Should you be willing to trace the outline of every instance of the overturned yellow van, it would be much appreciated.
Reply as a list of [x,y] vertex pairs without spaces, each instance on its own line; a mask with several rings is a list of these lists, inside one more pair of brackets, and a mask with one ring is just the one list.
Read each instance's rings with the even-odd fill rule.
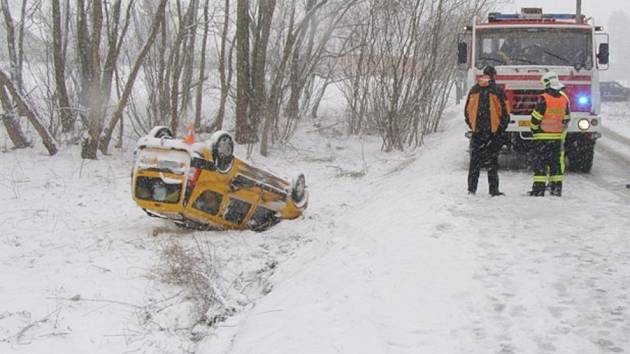
[[188,143],[174,138],[169,128],[160,125],[152,129],[149,134],[139,139],[132,176],[132,193],[134,201],[150,216],[168,219],[180,226],[201,230],[249,229],[262,231],[276,224],[283,219],[295,219],[302,215],[308,204],[308,195],[304,174],[298,174],[291,180],[284,179],[264,170],[251,166],[233,154],[234,147],[233,138],[227,131],[216,131],[207,142]]

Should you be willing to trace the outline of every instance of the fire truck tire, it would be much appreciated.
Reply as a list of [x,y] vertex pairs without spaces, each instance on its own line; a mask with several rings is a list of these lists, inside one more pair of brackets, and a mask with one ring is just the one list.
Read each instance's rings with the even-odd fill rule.
[[589,173],[592,168],[594,156],[594,151],[595,143],[593,142],[577,141],[573,148],[567,151],[568,164],[569,170],[577,172],[585,173]]

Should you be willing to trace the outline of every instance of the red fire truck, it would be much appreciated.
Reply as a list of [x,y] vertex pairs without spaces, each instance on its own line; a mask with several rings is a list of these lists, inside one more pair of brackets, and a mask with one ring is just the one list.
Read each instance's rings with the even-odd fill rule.
[[458,46],[458,62],[460,71],[458,86],[458,100],[465,98],[466,90],[474,84],[485,66],[492,65],[497,69],[497,84],[505,88],[511,111],[511,119],[506,135],[505,148],[526,157],[533,144],[529,126],[530,115],[543,89],[540,76],[549,71],[554,71],[558,74],[568,96],[572,113],[565,145],[565,152],[569,168],[574,171],[589,172],[592,166],[595,142],[600,137],[599,128],[601,124],[600,105],[599,70],[607,70],[609,56],[608,35],[602,32],[602,27],[592,25],[592,20],[582,15],[566,14],[546,14],[539,8],[525,8],[516,14],[490,13],[486,21],[475,18],[471,26],[466,26],[464,32],[460,34]]

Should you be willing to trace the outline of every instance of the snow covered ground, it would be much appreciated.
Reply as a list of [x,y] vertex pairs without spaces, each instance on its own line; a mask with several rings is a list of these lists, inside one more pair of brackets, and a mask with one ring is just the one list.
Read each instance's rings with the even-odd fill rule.
[[[253,157],[253,163],[287,176],[298,170],[305,172],[312,199],[304,219],[284,222],[265,232],[183,232],[162,221],[147,217],[129,198],[130,149],[93,162],[82,163],[73,147],[50,159],[38,149],[0,153],[0,353],[320,353],[601,353],[630,351],[630,244],[627,239],[630,228],[630,191],[624,188],[630,181],[630,145],[602,140],[591,175],[568,174],[562,199],[524,197],[532,181],[528,171],[501,171],[501,187],[506,197],[489,198],[484,173],[477,196],[466,195],[467,154],[460,107],[453,107],[442,128],[418,151],[388,154],[381,153],[378,138],[345,138],[339,126],[304,127],[298,139],[301,143],[275,151],[272,158]],[[173,244],[209,250],[219,290],[231,315],[211,328],[197,323],[196,306],[181,287],[163,282],[164,252]],[[630,118],[623,105],[606,107],[604,112],[616,112],[609,127],[630,139]]]
[[623,173],[630,180],[630,166],[598,153],[593,175],[568,175],[563,199],[532,199],[523,195],[532,182],[528,172],[502,172],[501,177],[502,189],[508,196],[493,199],[481,193],[473,198],[465,194],[466,158],[461,149],[466,144],[458,117],[449,121],[444,132],[434,136],[409,167],[387,177],[372,175],[365,179],[359,193],[337,217],[338,225],[330,241],[316,243],[285,264],[274,277],[276,288],[251,311],[230,319],[213,339],[205,340],[199,353],[591,353],[630,351],[630,297],[630,245],[627,238],[630,227],[630,194],[618,179]]

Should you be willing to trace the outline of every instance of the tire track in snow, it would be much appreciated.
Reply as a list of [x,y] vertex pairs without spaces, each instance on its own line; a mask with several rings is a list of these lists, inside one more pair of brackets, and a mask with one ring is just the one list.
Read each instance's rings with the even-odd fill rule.
[[604,137],[613,139],[614,140],[626,145],[630,147],[630,138],[629,138],[607,128],[602,126],[600,129],[604,136]]
[[[605,140],[600,140],[595,146],[595,155],[596,153],[595,165],[591,173],[586,174],[576,173],[569,174],[571,179],[578,178],[581,182],[594,184],[630,202],[630,194],[625,186],[630,182],[630,138],[622,135],[605,127],[601,127],[601,131],[606,139],[610,139],[610,143]],[[627,154],[621,151],[620,147],[626,147]]]

